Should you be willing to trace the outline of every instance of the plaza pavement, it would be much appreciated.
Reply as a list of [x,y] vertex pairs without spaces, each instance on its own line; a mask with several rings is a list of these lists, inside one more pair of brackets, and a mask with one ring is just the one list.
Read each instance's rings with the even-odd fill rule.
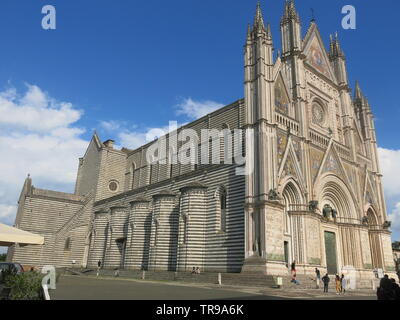
[[376,296],[371,290],[367,291],[356,291],[347,293],[344,295],[337,295],[333,292],[325,294],[320,290],[300,290],[292,287],[283,289],[261,288],[226,286],[222,286],[206,284],[194,284],[158,281],[144,281],[128,279],[106,277],[78,276],[62,275],[57,284],[57,289],[51,292],[51,296],[53,300],[289,300],[295,299],[318,300],[376,300]]

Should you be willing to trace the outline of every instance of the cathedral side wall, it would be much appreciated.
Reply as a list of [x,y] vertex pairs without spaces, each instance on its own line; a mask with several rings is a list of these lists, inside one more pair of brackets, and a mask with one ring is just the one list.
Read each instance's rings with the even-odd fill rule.
[[79,167],[78,172],[75,193],[79,195],[84,195],[88,193],[96,186],[98,179],[101,157],[101,152],[97,146],[94,140],[92,140],[83,159],[80,159]]
[[[27,246],[23,247],[16,245],[12,260],[27,265],[57,264],[57,250],[55,250],[55,242],[56,232],[65,224],[82,208],[83,204],[78,196],[39,189],[33,189],[32,195],[26,197],[23,208],[23,212],[19,227],[23,230],[44,236],[45,238],[45,244],[42,246]],[[56,195],[64,197],[62,198],[50,197]]]
[[[144,197],[149,199],[166,189],[167,189],[177,194],[177,202],[179,206],[179,200],[180,189],[194,182],[201,182],[207,189],[205,196],[205,205],[207,209],[204,219],[204,233],[193,233],[189,235],[189,239],[195,243],[202,243],[203,237],[207,239],[205,247],[204,270],[210,271],[235,272],[239,272],[241,268],[244,258],[244,214],[245,180],[243,176],[236,176],[235,166],[221,166],[208,171],[200,170],[179,178],[174,181],[169,180],[149,187],[132,191],[123,195],[108,199],[103,200],[95,203],[94,211],[110,210],[110,208],[117,206],[126,206],[130,208],[129,203],[139,197]],[[216,191],[222,186],[226,187],[227,193],[226,232],[221,232],[218,226],[217,205]],[[149,210],[153,213],[152,204],[151,202]]]
[[[114,196],[124,191],[125,181],[126,158],[126,154],[122,152],[111,149],[103,148],[101,155],[101,164],[99,170],[99,177],[98,182],[96,188],[96,201]],[[117,184],[117,188],[114,191],[109,188],[111,182],[115,182]]]

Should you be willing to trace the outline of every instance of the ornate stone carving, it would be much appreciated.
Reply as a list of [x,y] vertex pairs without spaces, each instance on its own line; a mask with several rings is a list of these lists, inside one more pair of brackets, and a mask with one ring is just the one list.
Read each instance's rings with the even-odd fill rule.
[[385,229],[387,229],[391,228],[392,224],[392,222],[390,221],[385,221],[383,225],[384,230]]
[[279,200],[279,194],[276,189],[272,189],[269,191],[268,198],[271,201],[275,201]]
[[326,204],[323,209],[323,214],[324,218],[329,219],[333,218],[334,219],[338,218],[337,217],[337,210],[333,208],[328,204]]
[[309,204],[309,210],[313,212],[317,212],[315,211],[319,208],[318,207],[319,202],[314,200],[312,201],[310,201]]

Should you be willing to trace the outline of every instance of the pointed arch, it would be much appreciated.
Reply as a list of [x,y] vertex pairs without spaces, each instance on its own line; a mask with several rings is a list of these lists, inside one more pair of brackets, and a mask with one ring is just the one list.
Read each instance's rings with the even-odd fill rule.
[[382,268],[384,265],[384,255],[381,249],[382,247],[380,238],[378,233],[375,232],[376,229],[380,229],[379,217],[376,212],[372,206],[370,206],[366,214],[367,219],[368,223],[369,233],[368,231],[369,236],[372,264],[374,268]]
[[[278,177],[282,179],[280,185],[285,186],[289,179],[296,181],[296,185],[299,187],[300,193],[305,193],[306,188],[305,187],[305,182],[299,161],[293,146],[292,137],[290,136],[287,143],[285,152],[284,153],[278,173]],[[283,191],[283,189],[280,190]]]
[[315,187],[316,198],[319,202],[320,210],[322,213],[322,208],[327,204],[337,210],[337,216],[339,221],[349,223],[360,223],[360,217],[357,208],[358,208],[356,199],[354,194],[338,176],[328,172],[319,177]]
[[227,190],[225,186],[221,185],[217,189],[214,194],[216,212],[217,216],[217,232],[221,232],[225,233],[227,229],[227,215],[228,195]]
[[292,178],[290,178],[283,187],[282,196],[285,206],[284,215],[285,213],[284,220],[284,231],[287,235],[291,233],[291,228],[290,224],[291,224],[289,213],[291,211],[297,211],[297,208],[305,202],[302,196],[301,190],[296,181]]
[[131,175],[130,182],[130,187],[132,190],[135,189],[135,176],[137,168],[135,162],[132,162],[130,170],[130,177]]

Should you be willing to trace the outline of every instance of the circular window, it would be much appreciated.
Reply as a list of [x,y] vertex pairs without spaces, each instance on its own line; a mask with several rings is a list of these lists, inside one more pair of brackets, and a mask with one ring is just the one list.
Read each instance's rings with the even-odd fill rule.
[[325,117],[325,113],[323,108],[320,104],[316,103],[314,103],[312,108],[312,112],[313,122],[317,124],[321,125],[324,123]]
[[111,181],[109,184],[109,190],[113,192],[114,192],[118,191],[119,185],[117,181]]

